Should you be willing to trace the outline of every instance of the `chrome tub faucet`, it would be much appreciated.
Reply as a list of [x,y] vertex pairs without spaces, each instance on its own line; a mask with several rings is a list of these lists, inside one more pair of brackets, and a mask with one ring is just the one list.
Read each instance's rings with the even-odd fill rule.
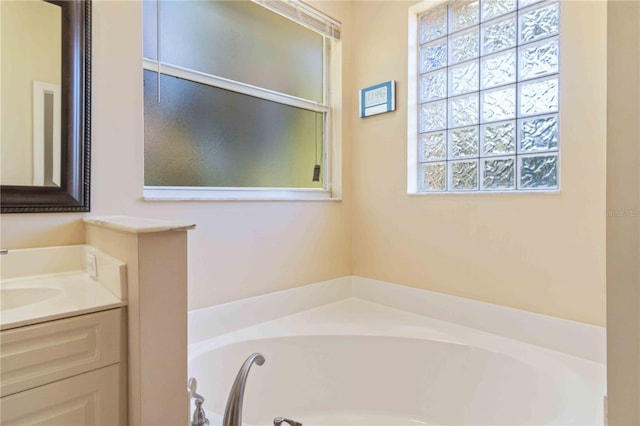
[[250,369],[254,362],[259,366],[263,365],[266,359],[259,353],[254,353],[249,356],[240,369],[234,381],[227,402],[223,419],[223,426],[242,426],[242,410],[243,400],[247,377]]

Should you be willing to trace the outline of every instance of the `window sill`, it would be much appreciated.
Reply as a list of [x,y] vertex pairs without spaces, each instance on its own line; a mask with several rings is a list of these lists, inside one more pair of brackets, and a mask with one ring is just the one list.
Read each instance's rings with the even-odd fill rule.
[[144,187],[143,198],[146,201],[341,201],[342,199],[338,197],[332,197],[331,191],[323,189],[272,188],[229,188],[207,187]]
[[446,195],[514,195],[518,194],[529,195],[533,194],[556,195],[562,194],[561,193],[560,189],[543,189],[539,190],[497,190],[487,191],[489,190],[482,191],[474,190],[462,191],[464,190],[456,191],[443,191],[421,192],[414,192],[408,191],[406,195],[413,196],[423,196]]

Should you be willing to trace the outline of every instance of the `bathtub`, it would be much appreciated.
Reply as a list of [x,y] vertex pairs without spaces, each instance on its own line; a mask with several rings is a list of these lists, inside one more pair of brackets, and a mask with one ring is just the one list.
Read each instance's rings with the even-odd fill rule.
[[253,365],[248,378],[243,407],[243,423],[249,425],[269,425],[277,415],[290,418],[308,425],[578,425],[603,425],[603,397],[605,393],[605,368],[602,364],[493,334],[353,298],[343,300],[208,339],[189,345],[189,375],[197,378],[210,424],[220,424],[231,383],[243,361],[253,352],[261,352],[267,360],[263,366]]

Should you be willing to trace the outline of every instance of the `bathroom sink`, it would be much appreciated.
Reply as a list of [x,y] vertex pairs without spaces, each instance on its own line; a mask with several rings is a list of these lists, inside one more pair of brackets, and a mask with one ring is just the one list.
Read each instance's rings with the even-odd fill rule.
[[3,311],[37,303],[57,296],[62,293],[62,289],[52,288],[26,288],[22,289],[0,289],[0,309]]

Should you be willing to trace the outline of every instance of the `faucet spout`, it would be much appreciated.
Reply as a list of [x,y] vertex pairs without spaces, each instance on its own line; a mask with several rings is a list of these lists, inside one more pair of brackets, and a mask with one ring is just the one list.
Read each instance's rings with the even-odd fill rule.
[[259,353],[254,353],[248,357],[240,369],[233,383],[227,402],[223,419],[223,426],[242,426],[242,409],[245,386],[249,371],[254,362],[259,366],[263,365],[266,359]]

